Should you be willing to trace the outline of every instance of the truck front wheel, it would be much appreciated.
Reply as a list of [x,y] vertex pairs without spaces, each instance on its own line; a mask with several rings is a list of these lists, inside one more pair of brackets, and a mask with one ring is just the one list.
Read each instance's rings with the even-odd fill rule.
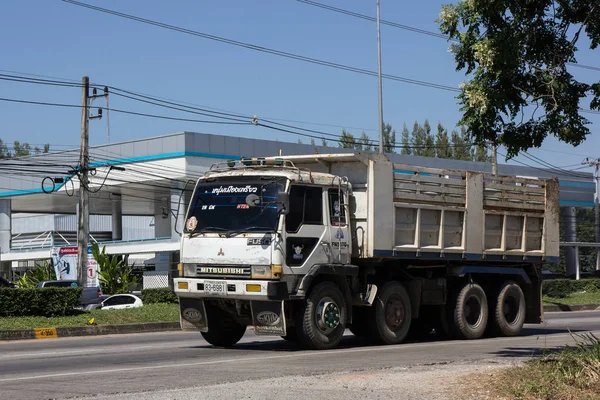
[[217,307],[205,301],[205,305],[209,327],[207,332],[201,332],[204,339],[210,344],[217,347],[230,347],[237,343],[244,335],[247,327],[238,323],[231,315]]
[[299,311],[296,325],[298,340],[303,347],[310,349],[330,349],[336,346],[340,341],[344,333],[346,327],[347,313],[347,307],[342,293],[338,286],[331,282],[326,281],[318,284],[312,289],[303,306]]
[[483,336],[486,329],[488,318],[488,305],[486,295],[481,285],[468,283],[464,285],[458,294],[453,312],[454,328],[458,337],[462,339],[477,339]]
[[369,326],[371,331],[370,336],[376,343],[383,344],[397,344],[402,342],[406,337],[410,328],[412,316],[410,298],[406,289],[401,283],[395,281],[385,284],[375,299],[374,308],[371,314],[372,320]]

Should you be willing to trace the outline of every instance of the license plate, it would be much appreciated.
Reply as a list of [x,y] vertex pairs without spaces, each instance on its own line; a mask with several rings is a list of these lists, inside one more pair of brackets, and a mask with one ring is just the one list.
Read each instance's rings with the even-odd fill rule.
[[227,293],[227,291],[226,282],[220,281],[205,281],[204,284],[204,292],[208,294],[221,294],[223,295]]

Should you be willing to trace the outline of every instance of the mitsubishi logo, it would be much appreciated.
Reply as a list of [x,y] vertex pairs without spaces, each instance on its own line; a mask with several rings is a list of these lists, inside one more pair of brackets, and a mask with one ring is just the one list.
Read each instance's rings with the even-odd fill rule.
[[223,252],[222,248],[220,248],[218,254],[217,252],[217,256],[224,256],[224,252]]

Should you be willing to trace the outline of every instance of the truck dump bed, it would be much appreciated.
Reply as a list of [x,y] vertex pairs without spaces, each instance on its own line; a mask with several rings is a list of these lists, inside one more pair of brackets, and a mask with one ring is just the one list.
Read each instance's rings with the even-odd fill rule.
[[355,153],[282,157],[300,168],[347,177],[352,186],[353,194],[350,210],[353,235],[353,258],[394,257],[429,260],[482,260],[500,262],[524,262],[557,261],[559,253],[559,186],[556,178],[542,180],[493,175],[479,172],[439,169],[392,163],[385,157],[377,154]]

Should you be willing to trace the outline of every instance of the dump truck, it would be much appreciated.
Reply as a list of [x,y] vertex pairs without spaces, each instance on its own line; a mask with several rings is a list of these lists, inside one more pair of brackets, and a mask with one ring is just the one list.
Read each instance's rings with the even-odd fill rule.
[[434,334],[438,337],[471,340],[485,336],[519,336],[524,323],[543,323],[541,265],[559,261],[559,191],[557,179],[530,179],[468,171],[431,168],[393,163],[386,155],[358,152],[338,154],[318,154],[247,158],[216,163],[196,182],[186,213],[180,251],[179,276],[172,281],[179,300],[181,329],[200,331],[205,340],[216,347],[234,346],[251,326],[255,334],[279,336],[308,349],[330,349],[336,347],[347,330],[378,344],[398,344],[405,340]]

